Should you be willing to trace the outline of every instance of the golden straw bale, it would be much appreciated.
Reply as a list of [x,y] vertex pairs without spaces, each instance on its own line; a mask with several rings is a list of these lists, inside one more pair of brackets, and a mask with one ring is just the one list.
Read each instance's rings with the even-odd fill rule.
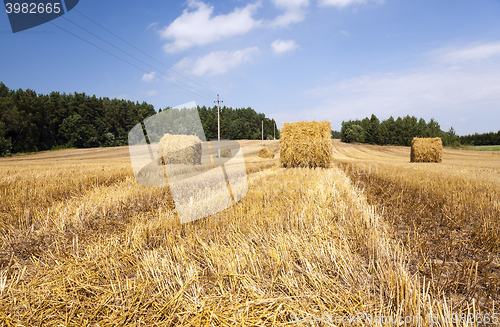
[[222,158],[230,158],[232,154],[231,149],[228,147],[224,147],[220,149],[220,153]]
[[162,156],[165,164],[189,164],[193,165],[197,164],[201,164],[202,148],[202,143],[198,136],[192,135],[173,135],[166,133],[160,140],[157,152],[160,160]]
[[282,167],[322,167],[327,168],[331,166],[332,149],[331,130],[330,121],[324,121],[318,122],[314,121],[312,122],[284,123],[280,133],[280,162]]
[[433,162],[438,163],[442,162],[442,150],[443,152],[442,142],[441,138],[437,137],[435,138],[413,138],[411,146],[410,162]]
[[263,147],[259,152],[259,153],[258,157],[263,158],[274,158],[275,154],[273,150],[272,149],[268,147]]

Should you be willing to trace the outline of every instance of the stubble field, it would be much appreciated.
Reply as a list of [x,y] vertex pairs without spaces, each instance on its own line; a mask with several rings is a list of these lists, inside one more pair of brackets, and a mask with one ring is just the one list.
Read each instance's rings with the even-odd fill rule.
[[[407,319],[407,325],[429,326],[453,313],[472,313],[483,318],[500,312],[496,307],[500,296],[500,154],[446,149],[441,164],[409,164],[409,148],[342,144],[334,139],[334,167],[330,169],[278,168],[278,159],[258,159],[260,141],[241,141],[247,165],[249,189],[245,197],[234,206],[212,216],[187,224],[180,224],[176,216],[173,200],[167,188],[141,186],[135,182],[126,148],[71,150],[0,159],[0,325],[95,326],[235,325],[252,326],[293,325],[301,316],[305,325],[341,325],[355,317],[358,325],[392,325],[386,317]],[[278,151],[278,140],[265,142]]]

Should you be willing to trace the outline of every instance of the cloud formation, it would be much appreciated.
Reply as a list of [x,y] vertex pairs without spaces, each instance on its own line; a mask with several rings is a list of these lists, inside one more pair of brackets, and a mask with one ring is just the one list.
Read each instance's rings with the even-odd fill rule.
[[319,6],[334,6],[340,8],[349,7],[347,6],[365,4],[369,2],[373,2],[381,4],[385,2],[384,0],[319,0]]
[[154,22],[150,24],[149,24],[147,28],[147,29],[151,28],[155,28],[157,26],[159,22]]
[[231,52],[225,51],[215,51],[194,60],[187,58],[185,58],[176,64],[175,68],[196,76],[211,76],[226,73],[229,69],[234,68],[243,63],[252,61],[254,57],[260,53],[259,47],[250,47],[245,49]]
[[[271,0],[276,8],[284,12],[273,19],[267,20],[260,19],[260,20],[254,18],[258,8],[262,6],[260,1],[241,8],[235,8],[230,14],[213,16],[214,7],[198,0],[188,0],[187,4],[188,8],[169,25],[159,30],[160,38],[169,41],[163,48],[166,53],[177,53],[195,47],[202,46],[228,38],[245,34],[255,28],[268,28],[285,27],[291,24],[300,22],[304,20],[306,14],[305,10],[309,5],[309,0]],[[155,26],[154,23],[149,26]]]
[[[188,9],[183,10],[183,13],[168,26],[163,28],[159,32],[162,39],[174,40],[173,42],[165,44],[163,48],[168,53],[173,53],[182,51],[197,46],[201,46],[218,41],[222,39],[245,34],[254,28],[260,25],[261,21],[253,19],[253,16],[261,3],[249,4],[242,8],[237,8],[232,12],[226,15],[222,15],[212,16],[214,8],[200,1],[194,0],[188,0]],[[195,9],[191,11],[189,9]]]
[[149,73],[145,73],[141,79],[141,81],[148,82],[152,82],[156,80],[156,72],[153,72]]
[[477,62],[494,57],[500,56],[500,42],[492,42],[490,43],[476,43],[469,45],[465,47],[447,47],[440,49],[435,50],[428,53],[431,56],[435,57],[439,60],[445,63],[455,64],[459,64],[467,62]]
[[282,54],[293,50],[297,48],[298,47],[295,42],[294,40],[286,40],[276,39],[271,45],[272,49],[275,54]]
[[[500,56],[497,43],[467,45],[453,48],[445,47],[430,52],[431,56],[427,62],[420,67],[408,70],[374,73],[342,80],[310,90],[306,93],[321,102],[307,113],[333,120],[336,126],[341,126],[337,115],[342,114],[344,119],[365,117],[374,114],[386,116],[404,116],[408,114],[428,118],[433,117],[444,124],[453,122],[457,131],[461,134],[476,132],[469,126],[471,120],[476,119],[478,113],[491,117],[490,121],[498,121],[500,114]],[[497,130],[494,122],[489,126],[484,125],[483,128]],[[349,117],[345,116],[348,111]]]
[[273,20],[269,24],[269,26],[276,27],[284,27],[294,23],[302,22],[305,18],[305,13],[304,8],[309,5],[309,0],[271,0],[277,8],[285,11],[284,13],[278,16]]

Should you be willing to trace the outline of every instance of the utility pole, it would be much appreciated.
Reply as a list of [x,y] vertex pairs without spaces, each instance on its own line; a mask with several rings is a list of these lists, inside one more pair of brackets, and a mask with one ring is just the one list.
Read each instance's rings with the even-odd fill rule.
[[218,106],[218,158],[222,157],[221,156],[220,151],[220,109],[219,102],[223,102],[224,101],[219,101],[219,94],[217,94],[217,101],[214,101],[214,103],[216,102]]
[[263,119],[262,122],[262,147],[264,145],[263,142]]
[[275,121],[273,125],[274,133],[273,139],[275,140],[275,132],[276,128],[276,124]]

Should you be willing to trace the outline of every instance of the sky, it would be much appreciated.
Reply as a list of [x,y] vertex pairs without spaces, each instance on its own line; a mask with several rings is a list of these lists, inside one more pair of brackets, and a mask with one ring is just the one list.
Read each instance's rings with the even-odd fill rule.
[[11,89],[31,89],[44,95],[54,91],[69,93],[80,92],[101,97],[118,98],[150,103],[157,109],[195,101],[199,105],[213,106],[218,94],[224,105],[235,108],[250,107],[277,121],[279,128],[284,122],[330,120],[334,130],[340,130],[341,122],[377,114],[380,120],[407,115],[437,120],[446,132],[452,126],[459,135],[500,131],[500,0],[304,0],[218,1],[190,0],[186,1],[134,0],[109,1],[81,0],[74,9],[53,21],[18,33],[12,33],[7,14],[0,12],[0,80]]

